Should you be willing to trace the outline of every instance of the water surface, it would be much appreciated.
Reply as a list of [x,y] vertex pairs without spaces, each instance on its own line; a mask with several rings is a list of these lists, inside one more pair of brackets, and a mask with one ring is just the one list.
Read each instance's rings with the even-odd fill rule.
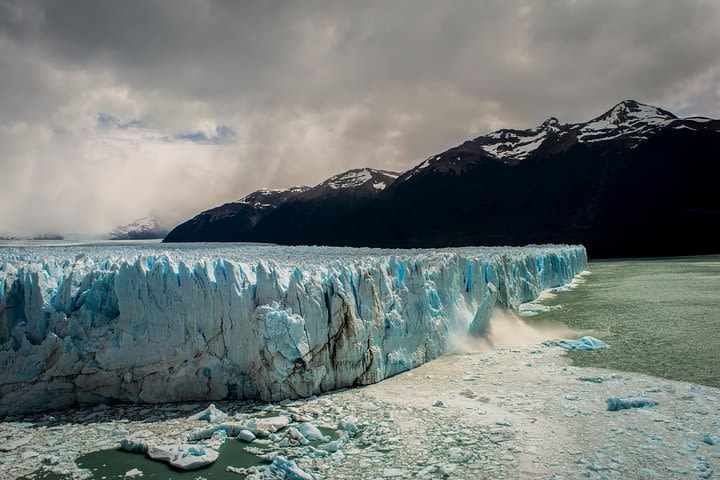
[[645,373],[670,379],[688,381],[720,388],[720,255],[677,258],[591,261],[588,268],[593,273],[586,277],[586,283],[573,290],[561,292],[555,298],[544,301],[544,305],[562,305],[559,309],[548,311],[526,319],[530,323],[563,322],[573,329],[587,331],[608,343],[610,348],[602,351],[570,353],[574,364],[580,366],[594,366]]

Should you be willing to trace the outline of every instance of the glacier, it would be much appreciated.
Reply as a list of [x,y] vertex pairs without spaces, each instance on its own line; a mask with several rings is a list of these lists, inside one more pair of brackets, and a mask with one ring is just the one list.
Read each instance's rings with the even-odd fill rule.
[[485,334],[490,315],[494,308],[516,310],[520,304],[537,298],[543,290],[567,284],[586,268],[587,256],[583,246],[549,245],[518,247],[472,247],[426,250],[394,250],[329,247],[288,247],[253,245],[145,245],[0,248],[0,416],[112,402],[167,402],[232,399],[260,399],[269,401],[305,397],[340,388],[373,383],[423,364],[452,348],[455,334]]

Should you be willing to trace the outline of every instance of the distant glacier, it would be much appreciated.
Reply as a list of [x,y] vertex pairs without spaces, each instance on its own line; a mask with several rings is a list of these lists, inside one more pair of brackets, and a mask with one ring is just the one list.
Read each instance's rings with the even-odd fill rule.
[[583,246],[548,245],[513,248],[474,247],[430,250],[391,250],[346,248],[215,245],[211,247],[195,244],[191,246],[3,248],[0,257],[0,415],[107,402],[163,402],[253,398],[269,400],[304,397],[339,388],[373,383],[428,362],[452,348],[454,333],[482,335],[493,308],[516,309],[519,304],[537,298],[542,290],[566,284],[586,268],[587,256]]

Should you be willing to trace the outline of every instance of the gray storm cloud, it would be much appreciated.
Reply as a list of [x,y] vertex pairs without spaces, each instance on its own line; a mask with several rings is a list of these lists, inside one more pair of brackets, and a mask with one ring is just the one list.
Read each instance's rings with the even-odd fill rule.
[[211,206],[240,197],[256,188],[312,184],[345,169],[361,166],[403,170],[463,140],[497,128],[534,126],[552,114],[565,122],[587,120],[622,99],[633,98],[684,114],[720,115],[720,3],[715,1],[468,1],[440,2],[413,0],[353,2],[109,1],[27,1],[0,1],[0,232],[100,232],[150,213],[179,221]]

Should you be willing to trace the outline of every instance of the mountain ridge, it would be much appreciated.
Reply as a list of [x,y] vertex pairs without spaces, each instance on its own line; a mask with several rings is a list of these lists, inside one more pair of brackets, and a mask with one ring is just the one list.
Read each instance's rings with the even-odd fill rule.
[[[584,243],[592,256],[642,256],[642,247],[635,241],[648,236],[636,228],[650,218],[662,224],[661,206],[667,209],[668,217],[698,232],[707,230],[708,217],[720,216],[720,203],[709,192],[714,188],[707,180],[720,174],[712,159],[720,158],[720,121],[702,117],[680,118],[663,109],[627,99],[585,123],[564,124],[552,116],[537,127],[523,130],[503,129],[480,136],[432,156],[402,174],[388,174],[381,189],[368,188],[369,180],[364,181],[363,195],[352,195],[356,187],[352,181],[337,197],[329,194],[338,190],[327,187],[335,177],[362,176],[363,169],[355,169],[337,175],[301,193],[249,224],[245,214],[227,217],[223,225],[199,225],[190,220],[171,232],[165,241],[260,241],[272,243],[399,247],[423,247],[544,243]],[[667,240],[654,240],[646,251],[661,255],[714,251],[711,241],[692,234],[686,240],[666,233]],[[623,228],[629,232],[624,248],[620,242]],[[676,200],[678,205],[668,205],[666,199]],[[657,225],[646,226],[648,230],[657,230]],[[674,249],[670,238],[678,241]]]

